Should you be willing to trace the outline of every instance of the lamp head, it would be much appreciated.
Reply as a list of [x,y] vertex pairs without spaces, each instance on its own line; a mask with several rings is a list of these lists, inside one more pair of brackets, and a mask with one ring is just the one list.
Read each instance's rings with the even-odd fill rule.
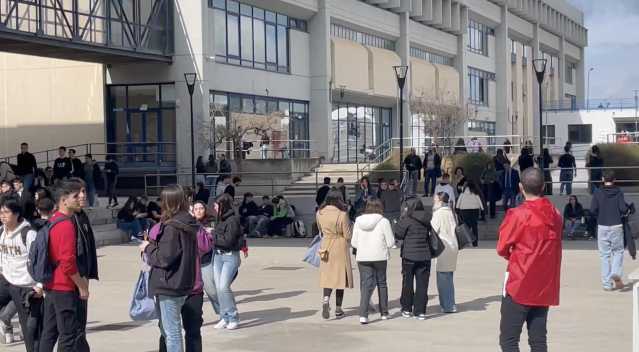
[[393,66],[393,68],[395,72],[398,84],[401,90],[402,89],[403,89],[407,75],[408,70],[408,66],[404,65],[399,65],[401,66]]
[[190,95],[192,95],[194,91],[194,87],[197,80],[197,74],[195,73],[185,73],[184,75],[186,84]]
[[546,71],[547,59],[534,59],[533,62],[533,67],[535,71],[539,85],[543,82],[545,71]]

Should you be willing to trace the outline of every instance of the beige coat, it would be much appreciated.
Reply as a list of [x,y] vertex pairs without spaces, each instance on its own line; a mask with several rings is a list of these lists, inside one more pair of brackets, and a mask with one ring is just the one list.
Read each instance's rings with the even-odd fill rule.
[[349,242],[352,235],[352,230],[349,218],[347,213],[333,206],[326,206],[325,208],[318,211],[316,215],[316,219],[319,229],[324,236],[321,243],[321,250],[329,250],[328,262],[320,261],[320,287],[325,288],[338,289],[353,288],[353,277]]

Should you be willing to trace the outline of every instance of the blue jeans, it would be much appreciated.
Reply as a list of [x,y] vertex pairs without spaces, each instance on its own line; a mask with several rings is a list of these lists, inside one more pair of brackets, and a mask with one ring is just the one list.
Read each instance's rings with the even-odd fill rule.
[[515,207],[516,207],[516,194],[512,194],[505,192],[503,194],[502,202],[504,210],[505,211],[510,208]]
[[454,272],[437,272],[437,285],[439,298],[441,309],[445,312],[452,312],[456,308],[455,301],[455,294],[453,278]]
[[30,191],[34,181],[34,175],[31,173],[22,176],[23,182],[23,186],[25,190]]
[[167,352],[183,352],[182,321],[181,311],[186,299],[186,296],[175,297],[159,295],[156,298],[158,303],[160,314],[160,325],[161,333],[165,339],[166,342]]
[[133,220],[135,221],[129,222],[122,222],[118,221],[117,227],[121,230],[125,232],[130,236],[128,237],[134,236],[138,236],[142,231],[142,226],[139,220],[137,219]]
[[90,207],[93,207],[95,203],[96,190],[95,183],[93,179],[87,179],[89,178],[85,179],[85,180],[87,187],[87,194],[88,202]]
[[208,298],[213,307],[215,313],[220,315],[220,309],[218,300],[217,295],[217,291],[214,279],[214,257],[209,264],[202,266],[201,271],[201,277],[203,281],[203,288]]
[[560,187],[560,194],[564,194],[563,193],[565,189],[566,195],[571,195],[572,193],[572,181],[562,181]]
[[572,236],[573,234],[580,224],[580,221],[578,220],[574,221],[576,222],[572,222],[568,219],[566,219],[564,220],[565,226],[565,231],[568,236]]
[[424,189],[424,193],[428,195],[434,196],[434,192],[436,187],[437,179],[439,174],[439,170],[433,169],[429,169],[426,173],[425,178]]
[[214,279],[217,290],[217,296],[219,301],[221,318],[228,323],[231,322],[238,322],[239,318],[234,295],[230,287],[234,277],[238,270],[240,263],[239,251],[234,251],[227,254],[222,252],[216,251],[214,258]]
[[612,277],[615,276],[622,277],[623,271],[624,240],[623,229],[622,225],[612,226],[606,226],[598,225],[598,247],[601,260],[601,275],[602,283],[605,288],[613,288]]

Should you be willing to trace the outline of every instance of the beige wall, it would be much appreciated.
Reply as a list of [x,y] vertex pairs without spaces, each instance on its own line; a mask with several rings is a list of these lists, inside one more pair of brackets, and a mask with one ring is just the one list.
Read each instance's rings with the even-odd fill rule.
[[398,55],[393,51],[367,46],[369,53],[369,81],[371,85],[371,88],[376,95],[393,97],[397,96],[397,78],[393,66],[401,65],[401,61]]
[[366,92],[370,92],[369,77],[369,56],[368,51],[364,46],[354,42],[335,38],[331,38],[332,58],[332,78],[334,87],[338,88],[344,85],[346,90],[351,91]]
[[29,142],[31,152],[55,148],[60,145],[68,145],[105,142],[104,113],[104,85],[101,65],[97,64],[5,53],[0,53],[0,156],[14,155],[22,141]]

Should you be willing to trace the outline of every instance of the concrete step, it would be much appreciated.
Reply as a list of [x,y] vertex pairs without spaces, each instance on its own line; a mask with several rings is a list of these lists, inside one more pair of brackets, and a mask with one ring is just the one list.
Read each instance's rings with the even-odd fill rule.
[[118,229],[115,223],[99,225],[92,225],[96,242],[96,246],[100,247],[102,246],[115,245],[130,242],[130,238],[122,231]]

